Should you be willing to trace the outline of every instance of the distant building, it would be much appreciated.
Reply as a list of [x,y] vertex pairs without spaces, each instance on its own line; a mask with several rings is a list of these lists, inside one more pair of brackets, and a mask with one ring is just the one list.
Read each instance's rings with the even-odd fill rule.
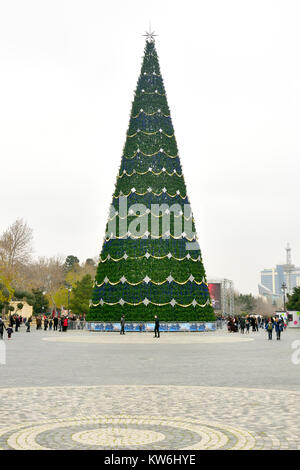
[[258,287],[259,289],[259,294],[265,296],[270,296],[275,298],[282,295],[282,286],[284,282],[287,287],[287,292],[291,293],[295,287],[300,287],[300,267],[298,268],[293,265],[291,261],[291,249],[289,244],[286,249],[286,253],[287,257],[286,264],[282,264],[270,269],[265,269],[261,271],[261,282]]
[[[23,301],[17,300],[19,301],[11,301],[9,305],[14,307],[14,311],[10,312],[13,316],[15,314],[22,315],[23,318],[28,318],[32,316],[33,314],[33,307],[28,304],[27,302],[22,300]],[[18,304],[23,304],[23,308],[20,310],[17,308]]]

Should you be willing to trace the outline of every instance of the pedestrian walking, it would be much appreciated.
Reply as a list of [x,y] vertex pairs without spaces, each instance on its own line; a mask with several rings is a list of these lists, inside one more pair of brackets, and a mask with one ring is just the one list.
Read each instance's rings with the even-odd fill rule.
[[154,319],[155,321],[155,325],[154,330],[155,336],[153,337],[158,337],[158,338],[160,337],[160,333],[159,326],[160,328],[159,320],[157,316],[158,315],[155,315]]
[[123,314],[120,321],[120,333],[121,335],[125,335],[125,315]]
[[276,339],[279,340],[281,339],[281,333],[283,330],[282,323],[277,318],[274,325],[275,327],[276,335]]
[[7,329],[8,339],[11,339],[11,336],[13,332],[13,329],[10,325]]
[[266,329],[268,333],[268,339],[271,340],[272,340],[273,327],[273,323],[270,318],[266,326]]

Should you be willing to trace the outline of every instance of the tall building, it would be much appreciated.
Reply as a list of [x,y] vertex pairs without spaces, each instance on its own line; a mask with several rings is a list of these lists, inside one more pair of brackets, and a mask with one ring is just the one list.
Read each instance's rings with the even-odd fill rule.
[[282,286],[284,282],[287,287],[287,292],[292,293],[293,289],[300,286],[300,267],[296,267],[292,264],[291,253],[291,249],[289,243],[286,248],[286,264],[280,264],[273,268],[261,270],[261,282],[258,287],[259,287],[259,293],[260,295],[276,297],[277,296],[282,296]]

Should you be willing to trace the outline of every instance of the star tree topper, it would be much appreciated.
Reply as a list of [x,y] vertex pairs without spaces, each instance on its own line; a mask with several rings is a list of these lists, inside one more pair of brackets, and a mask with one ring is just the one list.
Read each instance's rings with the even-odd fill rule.
[[147,41],[149,42],[153,42],[155,40],[154,37],[158,35],[153,31],[151,31],[151,24],[149,27],[149,31],[145,31],[147,32],[142,36],[145,36]]

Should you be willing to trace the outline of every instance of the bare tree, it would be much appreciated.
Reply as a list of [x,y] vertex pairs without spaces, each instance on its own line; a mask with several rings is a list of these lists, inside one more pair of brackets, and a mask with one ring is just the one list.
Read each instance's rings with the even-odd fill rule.
[[64,263],[64,259],[59,256],[48,258],[44,257],[40,257],[37,262],[31,264],[30,268],[32,284],[34,284],[35,288],[38,288],[46,292],[51,301],[51,304],[56,308],[54,297],[54,295],[61,286],[64,285],[65,280]]
[[0,259],[2,266],[4,266],[9,276],[13,279],[19,266],[29,263],[33,251],[32,247],[33,231],[22,219],[17,219],[8,229],[4,231],[0,238]]
[[258,297],[256,307],[254,313],[259,314],[265,316],[269,316],[273,315],[277,307],[275,303],[275,306],[274,304],[270,298],[266,297]]

